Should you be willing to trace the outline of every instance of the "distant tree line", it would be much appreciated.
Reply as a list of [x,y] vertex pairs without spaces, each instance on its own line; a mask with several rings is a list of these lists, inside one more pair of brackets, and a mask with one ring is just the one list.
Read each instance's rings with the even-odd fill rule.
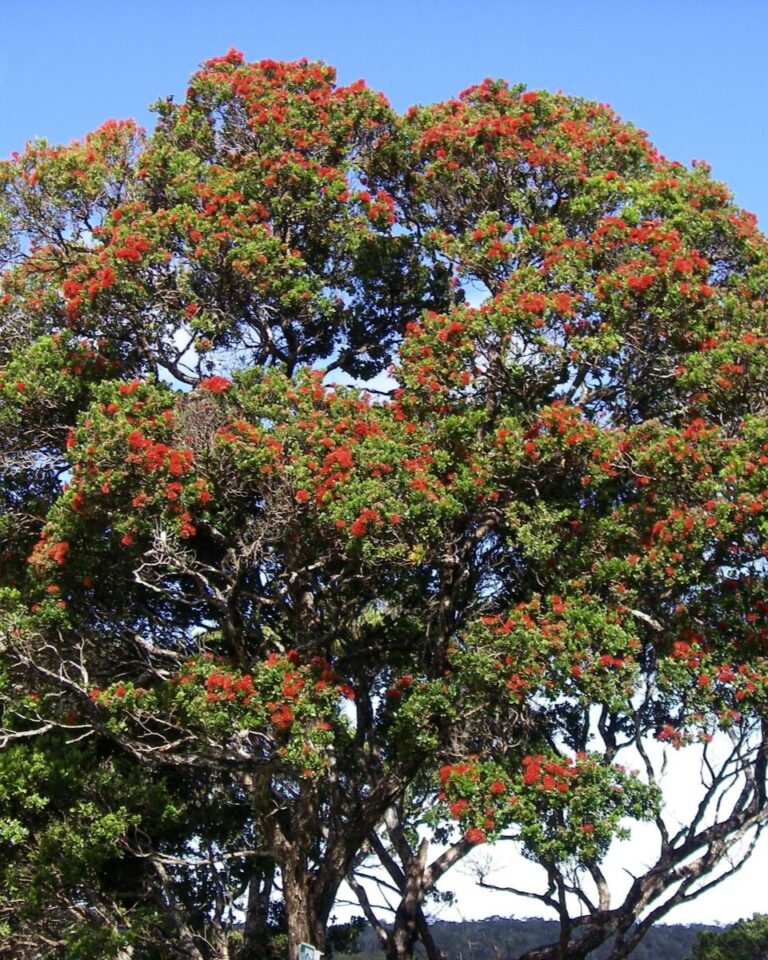
[[[461,922],[440,921],[433,924],[434,939],[449,960],[512,960],[539,946],[550,943],[557,937],[557,922],[534,918],[528,920],[493,917],[485,920]],[[632,960],[722,960],[747,960],[757,960],[757,954],[747,954],[694,952],[698,941],[704,940],[707,944],[719,942],[719,938],[740,925],[723,929],[717,927],[695,924],[691,925],[658,925],[652,929],[630,956]],[[359,936],[357,960],[380,960],[382,955],[372,930],[366,930]],[[590,960],[604,960],[610,956],[612,945],[610,941],[591,953]]]

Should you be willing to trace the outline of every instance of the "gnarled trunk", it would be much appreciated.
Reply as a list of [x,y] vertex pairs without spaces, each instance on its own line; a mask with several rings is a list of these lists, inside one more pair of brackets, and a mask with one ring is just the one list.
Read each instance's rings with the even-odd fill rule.
[[298,960],[300,943],[310,943],[323,952],[325,945],[325,931],[327,916],[319,916],[312,894],[313,877],[306,869],[303,861],[298,858],[282,865],[281,870],[283,886],[283,896],[288,932],[289,960]]

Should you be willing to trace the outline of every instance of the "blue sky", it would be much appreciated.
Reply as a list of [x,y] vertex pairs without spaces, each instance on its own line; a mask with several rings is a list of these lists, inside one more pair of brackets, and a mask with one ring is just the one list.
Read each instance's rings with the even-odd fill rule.
[[[0,21],[0,158],[38,135],[59,143],[78,137],[110,117],[131,117],[150,125],[149,102],[168,94],[183,95],[187,78],[201,60],[237,47],[250,59],[320,58],[337,67],[342,83],[362,77],[387,95],[397,109],[446,98],[489,75],[537,88],[558,89],[612,104],[622,116],[646,130],[663,154],[687,163],[694,157],[712,163],[714,175],[728,183],[739,203],[757,214],[764,228],[768,227],[768,70],[768,4],[761,0],[579,0],[387,0],[373,3],[368,0],[134,0],[120,3],[113,0],[5,0]],[[766,854],[765,846],[739,879],[671,920],[731,920],[766,907],[760,859]],[[462,893],[466,916],[506,910],[506,906],[479,902]]]
[[388,0],[382,3],[365,0],[133,0],[128,4],[109,0],[29,0],[25,3],[3,4],[0,53],[0,157],[37,134],[62,143],[89,130],[108,117],[132,117],[148,123],[147,103],[165,94],[182,95],[187,77],[201,60],[236,46],[250,59],[317,57],[336,66],[344,83],[362,77],[389,97],[396,108],[446,98],[488,75],[610,102],[622,116],[646,130],[663,153],[678,160],[707,159],[743,205],[768,223],[768,181],[763,172],[768,151],[768,72],[764,66],[768,41],[768,4],[759,0],[563,0]]

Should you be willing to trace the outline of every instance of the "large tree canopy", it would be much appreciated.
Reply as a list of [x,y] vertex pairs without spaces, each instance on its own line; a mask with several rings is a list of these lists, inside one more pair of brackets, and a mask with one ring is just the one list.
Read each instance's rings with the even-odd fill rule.
[[[599,104],[487,80],[451,101],[398,114],[362,83],[337,87],[332,69],[317,63],[247,63],[233,51],[193,75],[183,103],[159,101],[154,132],[114,120],[66,148],[35,141],[0,166],[0,597],[0,888],[1,957],[246,960],[279,954],[282,914],[292,960],[303,940],[322,946],[341,882],[347,878],[391,959],[409,957],[418,939],[437,958],[423,903],[448,868],[479,844],[508,837],[545,871],[539,898],[561,917],[561,940],[526,957],[576,959],[614,935],[616,960],[627,955],[652,921],[736,867],[735,844],[758,833],[766,819],[768,400],[768,246],[703,163],[688,169],[659,155],[642,133]],[[702,801],[688,824],[670,826],[657,780],[654,742],[703,754]],[[616,903],[600,867],[610,845],[634,821],[650,821],[659,833],[652,861]],[[394,924],[383,925],[365,880],[375,857],[395,898]],[[428,830],[442,845],[429,861]]]

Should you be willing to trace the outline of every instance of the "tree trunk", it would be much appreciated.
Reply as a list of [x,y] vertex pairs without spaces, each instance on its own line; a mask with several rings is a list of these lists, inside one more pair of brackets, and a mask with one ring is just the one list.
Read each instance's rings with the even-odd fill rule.
[[323,951],[325,946],[325,918],[317,915],[312,895],[312,876],[306,871],[303,862],[282,864],[281,868],[284,902],[288,932],[289,951],[288,956],[289,960],[299,960],[299,945],[306,942]]
[[243,941],[236,955],[237,960],[262,960],[267,955],[269,932],[269,918],[270,902],[274,886],[274,877],[276,869],[274,863],[268,863],[263,866],[255,865],[249,887],[245,920],[243,928]]
[[388,943],[388,960],[407,960],[412,957],[415,945],[419,937],[419,920],[423,898],[425,893],[424,876],[428,846],[427,840],[422,840],[418,853],[406,867],[402,897],[395,916],[394,926]]

